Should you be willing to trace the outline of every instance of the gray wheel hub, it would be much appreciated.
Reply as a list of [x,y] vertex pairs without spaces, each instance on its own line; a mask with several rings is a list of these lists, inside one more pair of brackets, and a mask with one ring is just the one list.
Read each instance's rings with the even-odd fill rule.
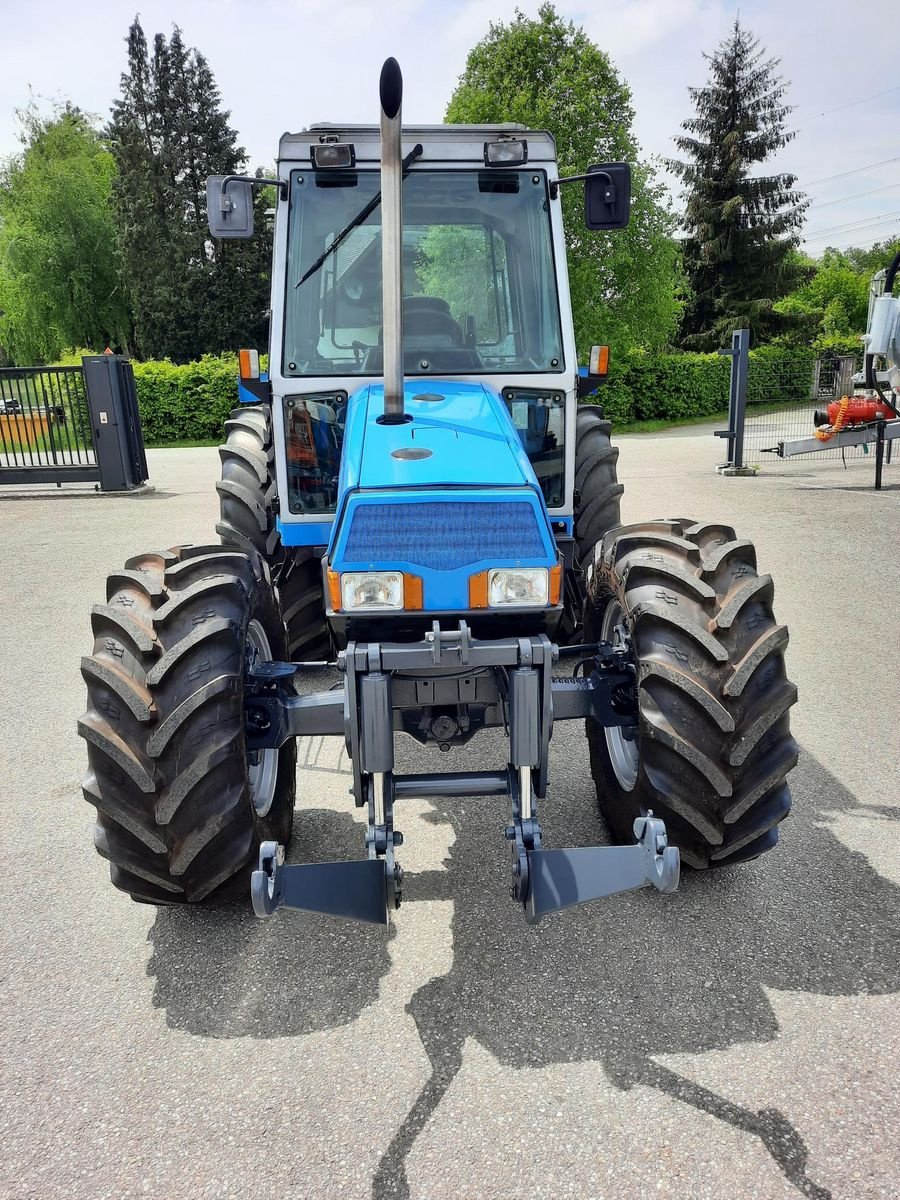
[[[637,781],[640,758],[636,728],[625,730],[620,726],[606,727],[604,733],[610,762],[618,783],[623,790],[629,792],[633,790]],[[629,643],[625,614],[621,606],[616,600],[611,600],[604,612],[601,629],[601,639],[622,647]]]
[[[262,817],[268,813],[274,798],[277,779],[279,751],[274,748],[249,752],[248,757],[248,772],[251,800],[258,815]],[[248,663],[272,661],[271,647],[266,633],[259,620],[253,619],[248,624],[245,642],[245,652]]]

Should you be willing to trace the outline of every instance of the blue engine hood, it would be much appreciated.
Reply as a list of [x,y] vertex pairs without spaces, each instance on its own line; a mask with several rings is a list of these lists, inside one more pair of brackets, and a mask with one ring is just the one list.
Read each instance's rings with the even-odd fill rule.
[[[416,488],[441,486],[538,487],[533,470],[500,394],[480,383],[429,379],[406,382],[404,407],[413,420],[397,425],[378,424],[377,418],[383,414],[384,396],[382,384],[366,385],[350,396],[339,489],[343,494],[352,489]],[[430,456],[409,458],[393,456],[396,450],[431,450]]]

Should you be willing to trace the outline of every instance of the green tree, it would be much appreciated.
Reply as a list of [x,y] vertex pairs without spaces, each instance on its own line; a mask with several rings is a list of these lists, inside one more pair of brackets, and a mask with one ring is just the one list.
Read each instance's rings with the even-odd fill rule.
[[900,250],[900,237],[894,237],[866,248],[852,247],[842,251],[829,250],[825,253],[837,255],[853,269],[870,279],[879,270],[888,266],[894,257]]
[[122,278],[111,199],[116,163],[84,113],[67,104],[46,117],[33,104],[20,113],[22,152],[10,158],[0,171],[0,340],[13,361],[22,364],[55,359],[65,347],[80,346],[102,350],[107,343],[123,347],[129,331],[129,313]]
[[264,223],[253,241],[227,245],[210,239],[206,222],[205,177],[243,172],[247,158],[228,122],[211,69],[202,54],[185,46],[177,25],[169,38],[157,33],[150,52],[142,26],[136,18],[128,34],[128,69],[122,76],[120,98],[115,102],[108,135],[118,166],[115,201],[123,253],[134,306],[137,347],[141,356],[187,361],[240,343],[264,343],[271,244]]
[[678,251],[672,236],[674,222],[664,203],[664,192],[649,165],[637,161],[639,151],[631,131],[633,116],[630,92],[606,54],[572,23],[563,21],[550,3],[542,4],[534,20],[518,12],[510,23],[491,23],[488,35],[470,51],[464,72],[450,100],[445,118],[449,122],[497,123],[508,120],[551,132],[555,137],[561,175],[578,174],[597,162],[626,160],[633,163],[632,221],[626,230],[604,233],[584,229],[582,189],[576,185],[560,188],[566,231],[567,255],[577,348],[583,360],[591,344],[600,340],[622,350],[635,345],[657,350],[665,346],[677,328],[680,307]]
[[709,350],[725,342],[734,327],[750,327],[756,341],[764,340],[784,327],[789,319],[772,307],[797,284],[796,258],[791,253],[796,246],[806,204],[794,187],[796,177],[788,173],[766,175],[752,173],[794,137],[784,126],[790,108],[783,103],[786,85],[775,72],[779,59],[767,59],[757,39],[736,20],[730,36],[708,58],[710,78],[704,88],[689,88],[695,111],[674,141],[685,158],[667,163],[685,184],[683,260],[692,291],[682,319],[682,342],[687,347]]
[[855,269],[840,251],[827,250],[819,261],[807,260],[804,270],[808,277],[800,287],[776,303],[774,311],[794,318],[797,324],[786,339],[802,345],[821,337],[847,336],[864,333],[867,321],[869,286],[869,275]]

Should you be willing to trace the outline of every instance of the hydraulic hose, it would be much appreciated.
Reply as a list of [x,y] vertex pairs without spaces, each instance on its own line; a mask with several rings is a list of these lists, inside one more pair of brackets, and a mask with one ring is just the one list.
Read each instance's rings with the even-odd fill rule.
[[885,293],[889,295],[893,295],[893,285],[897,274],[900,269],[900,250],[895,255],[887,271],[885,279]]

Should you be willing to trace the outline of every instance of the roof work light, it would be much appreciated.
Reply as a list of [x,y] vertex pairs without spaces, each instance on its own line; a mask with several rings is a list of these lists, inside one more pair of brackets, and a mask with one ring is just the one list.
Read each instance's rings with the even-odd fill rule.
[[508,138],[493,142],[484,142],[484,161],[486,166],[505,166],[526,164],[528,160],[527,140],[518,138],[514,139]]
[[329,169],[350,168],[355,166],[355,146],[351,143],[340,143],[333,140],[310,146],[310,156],[312,164],[316,169]]

